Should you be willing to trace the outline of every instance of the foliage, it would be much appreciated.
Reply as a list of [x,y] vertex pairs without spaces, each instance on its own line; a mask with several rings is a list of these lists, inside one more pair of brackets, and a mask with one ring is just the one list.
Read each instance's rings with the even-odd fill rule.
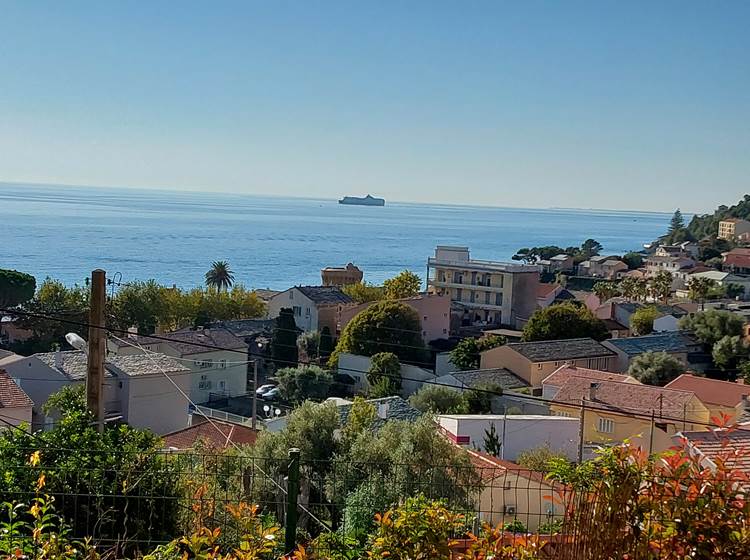
[[576,262],[582,261],[599,254],[602,249],[602,245],[594,239],[588,239],[579,247],[570,247],[564,248],[557,246],[546,246],[526,248],[519,249],[512,257],[513,260],[520,260],[532,265],[540,260],[549,260],[550,258],[559,254],[565,254],[573,257]]
[[636,252],[628,252],[622,256],[622,261],[628,266],[629,270],[634,270],[643,267],[643,254]]
[[662,386],[666,385],[685,371],[685,366],[675,357],[665,352],[656,352],[648,351],[637,356],[632,360],[627,373],[642,383],[650,385]]
[[649,295],[656,300],[661,300],[666,304],[672,291],[673,277],[671,273],[665,270],[661,270],[648,280],[648,285]]
[[324,326],[320,333],[319,352],[319,357],[322,359],[326,359],[330,356],[334,349],[335,345],[335,341],[332,335],[328,326]]
[[547,445],[543,445],[538,447],[524,450],[518,456],[516,462],[521,466],[529,470],[546,473],[551,469],[551,462],[566,461],[567,459],[566,455],[561,452],[554,451]]
[[14,307],[31,299],[34,295],[36,287],[36,279],[31,275],[14,270],[0,269],[0,308],[5,308]]
[[468,546],[466,553],[462,556],[463,560],[538,560],[543,557],[539,555],[540,545],[538,538],[530,537],[526,535],[509,535],[507,529],[503,526],[492,527],[485,523],[479,536],[469,533],[468,538]]
[[464,393],[470,414],[486,414],[492,412],[492,402],[495,397],[503,394],[503,388],[500,384],[489,382],[483,382],[478,384],[469,391]]
[[514,533],[527,533],[528,531],[524,523],[517,519],[515,519],[512,521],[507,523],[503,525],[503,530],[508,531]]
[[489,454],[499,458],[502,450],[502,444],[495,428],[494,422],[493,422],[487,430],[486,428],[484,434],[483,447],[484,451]]
[[318,359],[320,352],[321,335],[320,332],[314,330],[301,333],[297,339],[298,355],[300,360],[304,362],[311,362]]
[[433,560],[451,560],[450,540],[462,529],[464,520],[462,515],[454,513],[439,501],[431,501],[421,495],[406,499],[403,505],[389,510],[383,514],[376,514],[377,527],[369,553],[370,558],[388,558],[394,560],[411,560],[421,558]]
[[271,356],[277,368],[291,367],[298,362],[298,351],[296,341],[299,330],[296,325],[292,308],[282,308],[278,317],[276,317],[270,345],[271,345]]
[[648,282],[644,279],[640,278],[626,277],[620,282],[620,289],[623,296],[632,301],[636,301],[645,300],[648,294]]
[[693,314],[684,317],[680,319],[679,324],[680,329],[691,331],[699,341],[708,346],[712,346],[721,339],[727,336],[742,336],[744,322],[741,317],[729,311],[717,310],[711,309],[706,311]]
[[209,270],[205,275],[205,281],[207,287],[216,289],[218,291],[226,291],[234,284],[234,276],[227,261],[214,261]]
[[371,364],[367,374],[367,379],[371,386],[378,387],[379,396],[386,396],[398,394],[400,392],[402,383],[400,370],[401,366],[397,356],[391,352],[382,352],[371,356]]
[[480,365],[481,352],[500,346],[504,345],[506,341],[505,337],[494,335],[488,335],[480,338],[468,337],[462,339],[450,353],[450,361],[461,370],[471,370],[478,369]]
[[283,398],[293,404],[299,404],[306,400],[324,400],[328,395],[328,391],[333,381],[333,377],[330,372],[314,365],[291,368],[281,368],[276,373],[279,390]]
[[702,308],[705,301],[713,289],[715,289],[717,283],[712,279],[705,277],[697,277],[697,276],[689,279],[686,284],[689,291],[689,298],[693,301],[701,304]]
[[564,523],[563,519],[557,518],[545,522],[540,524],[537,530],[539,534],[558,534],[562,532]]
[[653,332],[653,324],[655,320],[661,316],[661,314],[655,306],[647,306],[638,309],[633,313],[630,319],[630,327],[634,336],[640,336],[649,334]]
[[663,242],[667,244],[674,244],[694,240],[693,236],[685,226],[684,218],[679,208],[674,213],[671,219],[667,234],[662,239]]
[[604,302],[618,295],[619,293],[619,289],[616,283],[607,281],[601,281],[594,284],[592,292],[598,297],[600,301]]
[[714,344],[712,351],[712,357],[716,366],[723,370],[732,369],[736,368],[739,361],[748,357],[749,351],[748,347],[743,338],[739,336],[725,336]]
[[385,281],[383,285],[387,299],[398,299],[412,297],[418,295],[421,288],[421,278],[414,273],[408,270],[404,270],[396,276]]
[[589,337],[599,341],[609,338],[609,333],[603,321],[595,316],[588,308],[574,305],[570,303],[564,303],[536,310],[532,315],[523,330],[523,341],[559,340],[563,339]]
[[711,238],[715,238],[718,231],[718,225],[720,221],[729,218],[733,218],[750,219],[750,195],[746,195],[738,203],[732,206],[720,205],[713,214],[698,215],[694,215],[687,227],[688,232],[696,239]]
[[425,358],[424,344],[421,334],[421,321],[416,311],[407,305],[394,301],[382,301],[372,305],[359,313],[348,323],[341,334],[335,350],[329,362],[332,366],[338,364],[338,356],[342,353],[350,353],[369,357],[382,352],[392,352],[403,362],[422,362]]
[[342,286],[341,290],[350,297],[358,304],[382,300],[386,297],[385,292],[385,287],[373,285],[365,282],[361,282],[359,283],[351,284]]
[[441,386],[431,385],[425,385],[412,395],[409,400],[411,405],[422,412],[429,412],[437,414],[465,414],[469,412],[469,407],[467,399],[463,393],[456,389]]

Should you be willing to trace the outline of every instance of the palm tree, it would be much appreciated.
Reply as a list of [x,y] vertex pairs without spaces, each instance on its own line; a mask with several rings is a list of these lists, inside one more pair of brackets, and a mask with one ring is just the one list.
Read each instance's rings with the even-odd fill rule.
[[597,282],[593,287],[593,293],[598,297],[601,302],[607,301],[618,295],[619,291],[618,286],[613,282]]
[[656,275],[651,278],[648,286],[650,294],[654,300],[662,300],[666,305],[668,302],[669,296],[671,292],[673,277],[671,273],[667,271],[659,271]]
[[[637,286],[636,285],[637,283],[635,278],[631,277],[625,277],[620,284],[620,288],[622,295],[631,301],[636,297]],[[598,286],[598,282],[594,287]]]
[[687,281],[687,285],[690,299],[695,302],[701,304],[701,310],[705,310],[705,300],[710,292],[716,285],[715,281],[706,277],[694,277]]
[[215,288],[219,291],[226,290],[232,286],[234,282],[234,276],[227,261],[213,261],[211,268],[205,275],[206,286]]

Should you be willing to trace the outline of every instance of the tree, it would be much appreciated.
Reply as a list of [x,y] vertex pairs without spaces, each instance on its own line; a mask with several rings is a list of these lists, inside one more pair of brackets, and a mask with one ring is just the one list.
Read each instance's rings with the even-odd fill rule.
[[628,265],[629,270],[634,270],[642,267],[643,263],[643,254],[636,252],[629,252],[624,254],[622,258],[623,262]]
[[487,430],[485,428],[483,444],[484,451],[489,454],[496,457],[500,457],[502,444],[497,434],[494,423],[493,422]]
[[601,302],[604,302],[618,295],[619,291],[617,284],[613,282],[598,282],[593,285],[593,293],[598,297]]
[[13,270],[0,269],[0,308],[10,308],[26,302],[34,297],[36,286],[36,279],[31,275]]
[[708,295],[716,286],[716,282],[709,278],[696,276],[689,279],[686,284],[689,291],[689,298],[693,301],[701,304],[701,310],[705,309],[704,303]]
[[385,290],[385,294],[388,299],[398,299],[412,297],[418,295],[421,288],[421,280],[419,276],[408,270],[404,270],[393,278],[386,280],[382,286]]
[[685,228],[684,218],[679,208],[675,210],[675,211],[671,219],[670,224],[668,231],[668,235],[671,239],[675,233]]
[[680,375],[685,372],[685,366],[675,357],[665,352],[655,352],[649,351],[636,356],[631,363],[627,373],[642,383],[650,385],[663,386],[667,384]]
[[649,292],[653,299],[661,300],[667,305],[672,289],[673,277],[671,273],[665,270],[661,270],[649,280]]
[[551,465],[559,461],[567,461],[567,457],[563,452],[552,451],[549,445],[543,445],[538,447],[524,450],[518,456],[516,462],[521,466],[532,471],[546,473],[550,471]]
[[297,339],[298,354],[298,358],[305,362],[313,362],[320,357],[321,334],[317,331],[308,331],[300,334]]
[[[400,392],[402,383],[401,376],[401,366],[398,357],[393,352],[382,352],[371,356],[371,364],[367,374],[368,383],[372,386],[378,386],[378,390],[379,396],[386,396],[395,395]],[[384,391],[388,395],[381,395]]]
[[495,397],[503,395],[503,387],[497,383],[485,382],[477,385],[464,394],[466,399],[470,414],[486,414],[492,412],[492,402]]
[[599,255],[603,247],[598,241],[589,238],[583,242],[581,246],[580,253],[584,258],[588,258]]
[[373,285],[364,282],[363,282],[343,286],[341,290],[350,297],[358,304],[381,300],[385,298],[385,287]]
[[335,345],[335,341],[332,335],[328,326],[325,326],[321,331],[320,337],[319,352],[321,359],[328,359],[334,349]]
[[292,308],[282,308],[278,317],[276,318],[271,340],[271,356],[277,368],[289,367],[298,363],[298,353],[296,341],[299,330],[296,325]]
[[469,412],[469,408],[467,400],[463,393],[457,390],[448,387],[432,385],[425,385],[411,396],[409,401],[412,406],[421,412],[439,414],[465,414]]
[[532,341],[553,340],[589,337],[599,341],[609,338],[609,333],[603,321],[595,316],[588,308],[574,305],[570,303],[563,303],[545,308],[536,310],[532,315],[523,330],[523,340],[528,342]]
[[469,337],[462,339],[450,353],[450,361],[461,370],[473,370],[480,368],[480,358],[483,351],[503,345],[507,342],[503,336],[489,335],[479,338]]
[[234,276],[227,261],[214,261],[208,272],[206,272],[205,277],[206,285],[210,288],[214,288],[218,291],[226,291],[234,284]]
[[708,311],[700,312],[688,315],[680,319],[679,324],[679,329],[690,331],[701,342],[707,346],[712,347],[718,341],[727,336],[741,336],[743,332],[744,320],[739,316],[729,311],[716,310],[710,309]]
[[661,314],[655,306],[648,306],[637,309],[632,315],[630,319],[630,328],[635,336],[640,336],[650,334],[653,330],[653,323]]
[[740,336],[725,336],[719,340],[713,345],[712,352],[712,357],[715,365],[722,370],[735,369],[740,361],[748,357],[748,346]]
[[333,377],[329,371],[313,365],[293,368],[289,367],[280,369],[276,373],[279,389],[283,398],[294,404],[299,404],[307,400],[324,400],[328,395],[328,390],[333,381]]
[[339,355],[345,352],[368,357],[381,352],[392,352],[403,362],[423,362],[425,355],[424,345],[421,334],[421,320],[416,310],[402,303],[388,300],[376,303],[356,315],[346,326],[341,334],[329,364],[333,365],[337,364]]

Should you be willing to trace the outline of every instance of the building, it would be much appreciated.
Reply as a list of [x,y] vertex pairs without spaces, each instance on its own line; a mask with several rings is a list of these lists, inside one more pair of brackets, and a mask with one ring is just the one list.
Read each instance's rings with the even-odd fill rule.
[[126,337],[109,339],[108,344],[110,352],[116,355],[141,355],[151,352],[157,352],[178,359],[191,370],[190,398],[196,404],[207,403],[211,400],[245,394],[252,389],[252,371],[248,364],[248,344],[225,328],[200,328],[188,329],[162,334],[157,338],[132,334]]
[[[340,354],[337,368],[338,382],[347,387],[351,395],[367,393],[370,387],[367,374],[371,366],[371,357],[356,355],[348,353]],[[400,363],[400,372],[402,379],[400,396],[407,398],[421,388],[425,382],[434,381],[436,376],[433,371],[409,364]]]
[[480,477],[481,483],[478,508],[480,521],[485,522],[494,527],[503,525],[518,520],[532,533],[536,533],[541,525],[564,518],[567,492],[564,486],[547,479],[544,473],[529,470],[509,461],[503,460],[485,453],[467,450],[472,464]]
[[660,257],[687,257],[692,259],[696,259],[699,253],[699,247],[697,243],[689,241],[686,241],[681,243],[672,245],[659,245],[655,250],[654,255]]
[[708,408],[691,392],[626,382],[608,380],[592,381],[583,377],[572,376],[562,385],[549,406],[553,414],[580,419],[583,413],[583,434],[585,445],[589,448],[601,445],[615,444],[630,440],[651,453],[664,451],[672,445],[672,436],[680,430],[702,430],[709,421],[710,415]]
[[737,218],[727,218],[719,222],[717,238],[731,240],[746,234],[750,233],[750,222],[746,220]]
[[254,444],[257,438],[257,431],[247,426],[237,423],[214,419],[209,422],[204,419],[188,427],[168,433],[163,436],[164,447],[170,450],[177,450],[181,451],[192,450],[196,448],[216,450],[221,451],[231,447]]
[[658,256],[654,255],[649,257],[645,260],[645,269],[647,277],[652,277],[663,271],[669,272],[672,275],[675,282],[674,286],[678,287],[687,280],[689,272],[695,267],[696,263],[692,258],[681,256]]
[[612,372],[616,355],[614,351],[589,338],[516,343],[508,344],[481,352],[480,369],[495,368],[505,368],[533,387],[540,387],[543,380],[561,366],[566,364]]
[[427,268],[428,290],[432,293],[448,295],[452,302],[453,312],[462,327],[486,326],[509,326],[513,328],[522,328],[537,306],[537,287],[539,283],[539,267],[535,265],[526,265],[471,259],[468,247],[437,246],[435,256],[428,258]]
[[677,434],[673,437],[675,445],[683,445],[690,454],[700,460],[700,464],[705,468],[715,471],[720,461],[729,470],[737,470],[750,476],[750,430],[744,429],[731,430],[721,429],[715,429],[708,431],[684,431]]
[[666,388],[689,391],[693,392],[709,410],[712,418],[721,418],[726,416],[730,422],[736,420],[738,409],[743,402],[743,397],[747,397],[750,393],[750,386],[743,383],[736,383],[687,374],[683,374],[667,384]]
[[341,286],[355,284],[362,282],[363,278],[363,272],[351,262],[344,267],[327,267],[321,270],[321,278],[323,286]]
[[568,365],[563,365],[542,381],[542,396],[546,399],[553,399],[566,381],[573,377],[580,377],[594,382],[601,381],[616,381],[630,383],[640,383],[636,379],[630,376],[621,374]]
[[687,369],[691,363],[691,355],[700,355],[703,351],[701,343],[681,331],[651,334],[642,336],[606,340],[601,343],[618,355],[613,365],[613,371],[622,372],[628,371],[631,363],[634,358],[646,352],[666,352],[681,361]]
[[616,257],[608,256],[594,256],[578,264],[578,274],[582,276],[594,277],[612,280],[618,278],[628,270],[628,266]]
[[0,344],[8,345],[25,341],[29,339],[33,336],[33,331],[20,327],[17,320],[9,316],[0,316]]
[[697,272],[688,276],[688,279],[696,277],[702,277],[712,279],[719,287],[725,287],[731,285],[736,285],[742,288],[743,292],[741,296],[744,300],[750,293],[750,276],[743,276],[733,273],[713,270],[711,271]]
[[[105,377],[103,390],[105,415],[111,419],[118,418],[134,427],[147,428],[159,434],[185,427],[188,421],[188,401],[179,391],[188,393],[190,389],[190,370],[166,355],[153,353],[148,355],[109,355],[105,363]],[[80,351],[59,351],[47,353],[40,353],[27,357],[5,358],[2,366],[28,395],[33,403],[32,412],[34,429],[40,429],[56,420],[52,417],[46,417],[42,408],[50,396],[66,386],[85,384],[88,360],[85,353]]]
[[293,310],[295,322],[298,328],[305,332],[314,331],[321,331],[327,326],[332,334],[336,332],[342,310],[347,307],[355,305],[354,301],[337,286],[295,286],[272,297],[268,304],[268,316],[274,318],[279,316],[281,309],[288,308]]
[[434,383],[442,386],[450,386],[460,389],[479,389],[489,387],[498,387],[504,390],[522,388],[528,386],[526,382],[506,369],[501,368],[497,369],[486,369],[459,371],[454,371],[438,377],[434,380]]
[[575,269],[574,259],[571,255],[563,254],[558,254],[549,259],[537,261],[535,264],[541,266],[543,272],[550,274],[553,274],[559,272],[568,272]]
[[31,429],[33,417],[33,403],[29,397],[5,370],[0,369],[0,409],[2,409],[0,426],[0,430],[12,427],[25,425],[27,430]]
[[[422,339],[427,343],[438,339],[450,337],[451,301],[449,296],[427,293],[416,296],[397,300],[415,310],[420,318]],[[342,331],[355,316],[377,302],[367,302],[360,304],[343,308],[340,313],[338,332]]]
[[723,254],[723,261],[722,270],[738,274],[750,274],[750,248],[735,248]]

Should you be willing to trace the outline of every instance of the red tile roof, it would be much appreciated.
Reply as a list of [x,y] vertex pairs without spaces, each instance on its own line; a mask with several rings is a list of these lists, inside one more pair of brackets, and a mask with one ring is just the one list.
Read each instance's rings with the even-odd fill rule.
[[559,284],[545,283],[539,283],[537,286],[536,295],[540,298],[544,298],[548,297],[557,290],[562,288]]
[[736,248],[728,252],[724,255],[723,264],[743,268],[750,268],[750,249],[744,248]]
[[482,481],[486,482],[507,476],[509,472],[525,478],[552,486],[553,482],[546,479],[544,473],[537,471],[530,470],[510,461],[503,460],[483,452],[470,450],[466,450],[469,456],[470,461],[479,474]]
[[748,385],[700,377],[689,374],[683,374],[678,377],[665,386],[667,388],[694,392],[693,393],[705,404],[717,405],[729,407],[734,407],[742,401],[742,395],[750,395],[750,385]]
[[12,379],[5,370],[0,370],[0,407],[5,408],[20,408],[33,406],[33,403],[29,397]]
[[573,377],[579,377],[588,379],[594,381],[604,381],[637,382],[635,379],[627,375],[579,367],[572,365],[563,365],[552,373],[542,381],[542,385],[550,385],[558,387],[562,386],[566,381]]
[[165,447],[183,450],[194,448],[199,441],[210,447],[218,449],[225,449],[233,445],[254,444],[257,437],[257,432],[244,425],[223,421],[214,420],[210,422],[204,421],[184,429],[169,433],[163,436]]
[[696,451],[715,464],[723,461],[726,466],[732,469],[737,469],[750,474],[750,430],[740,429],[736,430],[719,430],[695,432],[685,432],[681,434],[694,452]]

